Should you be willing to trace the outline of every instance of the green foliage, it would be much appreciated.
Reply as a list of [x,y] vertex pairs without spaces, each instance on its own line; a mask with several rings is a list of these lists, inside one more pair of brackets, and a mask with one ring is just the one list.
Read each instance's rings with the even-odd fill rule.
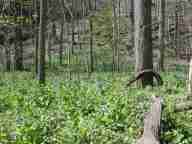
[[114,144],[118,143],[127,144],[133,144],[142,130],[144,113],[148,110],[152,94],[153,95],[160,95],[164,96],[165,109],[163,114],[164,130],[165,131],[162,135],[162,140],[175,144],[190,144],[192,135],[191,131],[192,117],[191,112],[180,113],[175,114],[173,111],[175,99],[184,96],[184,86],[181,82],[175,85],[177,79],[174,74],[163,74],[165,81],[165,85],[159,88],[155,88],[147,87],[146,89],[126,88],[125,85],[130,78],[124,75],[114,74],[112,78],[110,74],[103,73],[99,74],[94,74],[92,78],[88,80],[83,80],[79,81],[75,80],[69,81],[65,80],[60,76],[50,79],[45,87],[40,87],[36,81],[32,79],[31,73],[16,73],[14,74],[4,74],[0,82],[0,143],[7,144],[7,143],[20,144],[46,144],[50,143],[59,144]]

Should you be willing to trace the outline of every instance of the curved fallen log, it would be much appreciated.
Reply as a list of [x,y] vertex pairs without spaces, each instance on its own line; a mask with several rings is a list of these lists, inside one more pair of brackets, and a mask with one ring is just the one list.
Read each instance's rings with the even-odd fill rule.
[[151,107],[150,112],[149,112],[145,114],[144,123],[144,131],[142,136],[139,140],[138,138],[137,144],[160,144],[160,124],[161,116],[162,106],[162,102],[161,97],[154,97],[152,102],[152,106]]

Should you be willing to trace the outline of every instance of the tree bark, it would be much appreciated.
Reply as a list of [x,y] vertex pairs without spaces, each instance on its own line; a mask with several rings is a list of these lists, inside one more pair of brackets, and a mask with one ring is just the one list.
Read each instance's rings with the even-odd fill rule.
[[53,42],[52,34],[49,30],[48,32],[48,38],[47,42],[48,40],[47,45],[47,51],[48,59],[49,67],[51,67],[52,63],[52,58],[51,53],[52,55],[51,50]]
[[7,43],[5,49],[6,61],[6,71],[9,72],[11,71],[11,55],[10,52],[11,54],[10,50],[11,52],[10,47]]
[[35,71],[38,76],[38,69],[39,57],[38,59],[39,51],[39,35],[38,24],[36,24],[36,28],[35,33],[36,37],[35,35]]
[[[135,50],[136,64],[135,69],[136,73],[138,73],[142,70],[149,69],[153,70],[153,63],[152,44],[152,37],[151,20],[152,22],[151,13],[151,7],[152,3],[151,0],[135,0],[134,9],[135,7],[135,41],[134,39],[135,46]],[[153,75],[152,75],[149,73],[145,75],[144,76],[142,80],[142,85],[143,87],[147,85],[153,85]]]
[[45,40],[46,24],[46,12],[47,0],[41,0],[40,3],[40,19],[39,40],[39,59],[38,74],[39,83],[41,84],[45,84]]
[[38,8],[37,4],[38,6],[38,1],[36,0],[34,2],[35,7],[34,5],[35,9],[35,16],[36,14],[35,21],[35,28],[34,26],[35,30],[34,28],[35,38],[35,55],[34,53],[35,57],[35,74],[38,75],[38,67],[39,57],[38,59],[39,51],[39,31],[38,16]]
[[132,32],[131,30],[132,35],[131,33],[132,45],[133,48],[134,46],[134,27],[135,29],[134,24],[135,24],[134,15],[134,2],[135,4],[134,0],[130,0],[130,6],[131,4],[130,12],[131,26]]
[[94,64],[93,59],[94,61],[93,56],[93,23],[92,16],[91,16],[89,21],[90,27],[90,66],[89,73],[92,73],[94,70]]
[[119,67],[118,66],[118,60],[119,62],[118,57],[118,24],[117,9],[117,0],[112,0],[113,16],[113,46],[112,44],[113,50],[113,72],[114,72],[118,71]]
[[[149,69],[153,69],[153,58],[152,41],[152,25],[151,27],[152,22],[151,9],[152,4],[152,0],[144,0],[144,19],[143,17],[144,24],[144,28],[143,49],[143,59],[142,70]],[[145,75],[142,80],[142,85],[144,86],[149,85],[153,85],[153,75],[152,75],[149,73]]]
[[159,19],[160,23],[159,32],[159,37],[160,53],[160,61],[159,59],[160,70],[164,71],[164,59],[165,43],[165,39],[164,41],[165,35],[165,0],[160,0],[160,14]]
[[[71,34],[72,38],[72,40],[71,51],[72,56],[74,54],[74,50],[75,38],[75,16],[73,12],[73,16],[71,18],[71,22],[72,32],[72,36]],[[74,13],[75,9],[75,2],[76,1],[72,0],[72,10]]]
[[21,71],[24,69],[23,62],[23,43],[22,36],[23,38],[22,33],[22,27],[20,23],[19,26],[16,26],[15,31],[15,35],[16,39],[15,44],[15,51],[14,60],[15,58],[14,63],[15,61],[14,65],[14,69],[16,70]]
[[59,62],[61,66],[63,63],[63,42],[64,28],[64,19],[63,17],[60,25],[61,25],[60,39],[59,52]]
[[142,50],[143,37],[144,38],[142,29],[143,21],[144,5],[144,1],[142,0],[135,0],[134,9],[135,19],[134,17],[135,21],[135,35],[134,33],[135,39],[134,39],[135,55],[136,59],[135,66],[135,73],[138,74],[142,67],[143,56],[142,55],[143,48]]
[[160,122],[161,118],[162,104],[161,97],[154,97],[153,100],[152,105],[150,111],[151,112],[149,112],[145,115],[144,124],[144,131],[142,136],[139,140],[138,138],[137,144],[160,144]]

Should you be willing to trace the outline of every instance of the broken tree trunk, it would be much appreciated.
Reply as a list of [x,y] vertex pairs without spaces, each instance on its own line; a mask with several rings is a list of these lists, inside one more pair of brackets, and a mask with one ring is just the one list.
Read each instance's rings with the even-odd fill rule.
[[137,144],[160,144],[160,124],[161,116],[162,106],[161,97],[154,97],[152,102],[152,106],[151,107],[150,112],[149,112],[145,115],[144,124],[144,131],[142,136],[139,140],[138,138]]

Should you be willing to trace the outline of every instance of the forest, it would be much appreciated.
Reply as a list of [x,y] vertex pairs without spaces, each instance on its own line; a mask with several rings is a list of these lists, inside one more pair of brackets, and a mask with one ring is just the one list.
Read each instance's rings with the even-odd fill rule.
[[192,144],[192,14],[192,0],[186,0],[0,0],[0,144]]

